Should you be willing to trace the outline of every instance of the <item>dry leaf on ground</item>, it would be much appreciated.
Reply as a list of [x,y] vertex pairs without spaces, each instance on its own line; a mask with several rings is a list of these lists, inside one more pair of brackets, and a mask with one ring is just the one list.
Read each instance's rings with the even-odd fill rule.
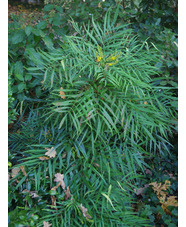
[[24,166],[20,166],[20,168],[24,175],[25,176],[27,177],[26,170],[25,172]]
[[93,163],[95,167],[96,166],[100,168],[100,165],[97,163]]
[[36,198],[40,196],[38,195],[34,192],[30,191],[32,192],[30,192],[31,198]]
[[166,179],[165,184],[162,185],[162,183],[153,182],[148,185],[152,185],[153,187],[154,192],[158,195],[156,196],[159,197],[161,195],[163,195],[167,193],[161,190],[165,190],[165,191],[169,188],[170,184],[170,181],[167,181]]
[[45,156],[42,156],[38,158],[43,161],[44,160],[48,160],[49,158]]
[[84,217],[89,219],[93,218],[88,214],[87,213],[88,209],[86,208],[81,204],[82,205],[78,206],[81,210],[83,214]]
[[67,152],[65,152],[62,156],[62,158],[65,158],[67,156]]
[[61,184],[61,182],[59,182],[58,185],[57,185],[50,190],[56,190]]
[[68,186],[66,191],[65,192],[65,200],[68,200],[71,196],[69,186]]
[[134,189],[135,194],[138,195],[142,195],[145,189],[149,187],[149,185],[146,185],[142,188]]
[[61,186],[64,190],[65,188],[65,183],[63,179],[64,179],[64,174],[57,173],[56,175],[55,173],[55,177],[54,181],[56,182],[60,182],[61,184]]
[[26,189],[25,188],[22,192],[22,193],[27,192],[31,195],[31,198],[36,198],[40,196],[38,195],[33,191],[30,191]]
[[53,224],[49,224],[49,222],[48,222],[43,221],[43,227],[49,227]]
[[54,158],[56,156],[56,152],[54,148],[54,147],[50,148],[44,148],[48,151],[44,154],[46,155],[50,157],[50,158]]
[[11,174],[12,178],[18,175],[18,174],[20,170],[18,167],[16,167],[11,170],[12,173]]
[[173,179],[174,180],[176,180],[176,176],[175,178],[174,175],[172,173],[168,173],[169,177]]
[[177,207],[178,205],[178,201],[176,200],[176,196],[170,196],[166,199],[168,200],[164,202],[164,205],[169,206],[173,206]]
[[61,91],[59,91],[59,95],[60,94],[62,99],[63,99],[67,98],[65,97],[65,93],[61,90],[63,90],[62,86],[61,89],[60,87]]
[[152,177],[152,171],[148,169],[145,169],[145,173],[148,174],[150,174]]
[[52,206],[56,206],[56,197],[55,196],[51,196],[52,204]]

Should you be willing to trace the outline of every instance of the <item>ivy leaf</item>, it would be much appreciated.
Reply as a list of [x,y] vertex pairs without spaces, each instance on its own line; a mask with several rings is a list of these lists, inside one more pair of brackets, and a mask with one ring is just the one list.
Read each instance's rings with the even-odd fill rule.
[[55,173],[55,177],[54,182],[60,182],[61,183],[61,187],[62,187],[64,191],[65,187],[65,183],[63,179],[64,179],[64,174],[57,173],[56,175]]
[[50,158],[54,158],[56,156],[56,152],[54,148],[54,147],[50,148],[44,148],[48,151],[44,154],[46,155],[50,157]]

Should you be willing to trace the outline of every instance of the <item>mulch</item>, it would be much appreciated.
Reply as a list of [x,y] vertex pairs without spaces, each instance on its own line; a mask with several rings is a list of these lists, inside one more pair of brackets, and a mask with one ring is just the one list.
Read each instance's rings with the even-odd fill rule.
[[27,7],[23,5],[14,5],[8,4],[8,15],[9,23],[10,23],[16,20],[17,21],[21,22],[19,23],[24,23],[26,25],[33,25],[38,23],[40,19],[43,15],[43,11],[42,13],[41,8],[33,7],[34,6]]

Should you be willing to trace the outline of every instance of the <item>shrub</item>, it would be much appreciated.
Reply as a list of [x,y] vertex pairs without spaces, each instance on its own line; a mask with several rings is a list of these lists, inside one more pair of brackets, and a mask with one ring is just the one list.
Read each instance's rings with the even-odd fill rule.
[[[137,216],[132,207],[134,184],[139,177],[138,172],[143,171],[146,164],[143,158],[157,152],[162,154],[168,149],[169,137],[175,128],[176,110],[174,104],[177,100],[173,95],[172,88],[159,86],[158,81],[165,78],[159,77],[156,65],[160,58],[155,49],[150,47],[147,42],[141,44],[128,25],[116,24],[119,6],[112,19],[109,11],[105,16],[103,25],[92,20],[92,26],[80,27],[74,22],[72,23],[77,35],[65,36],[61,46],[47,51],[29,52],[30,65],[27,69],[27,75],[42,81],[41,94],[47,92],[43,101],[38,100],[39,105],[28,114],[24,121],[16,123],[20,129],[19,133],[10,135],[10,151],[19,157],[16,164],[11,169],[11,178],[9,182],[12,192],[10,196],[10,207],[18,207],[11,212],[10,224],[36,225],[41,226],[43,222],[51,223],[55,226],[124,226],[148,226],[148,222]],[[23,206],[26,211],[27,217],[21,218]],[[13,218],[15,214],[20,217],[16,220]]]
[[97,139],[99,134],[104,137],[120,135],[118,138],[136,144],[141,144],[140,147],[144,147],[148,150],[154,151],[166,149],[166,140],[174,127],[176,116],[175,103],[177,99],[172,96],[173,89],[158,84],[160,80],[166,79],[166,77],[158,77],[158,71],[156,65],[161,58],[154,50],[150,49],[147,42],[140,44],[127,26],[115,25],[109,21],[109,17],[106,17],[103,29],[92,21],[94,27],[82,30],[74,22],[74,26],[79,36],[67,37],[61,47],[47,54],[40,50],[40,57],[44,60],[45,67],[41,67],[35,60],[35,68],[30,69],[34,73],[41,76],[44,74],[43,84],[44,88],[52,90],[45,109],[49,118],[60,128],[64,126],[67,131],[74,129],[74,138],[80,137],[86,131],[95,135],[92,137]]
[[[140,39],[145,40],[148,38],[148,42],[154,43],[158,49],[162,57],[162,60],[158,62],[157,67],[159,67],[162,75],[166,75],[167,80],[159,82],[165,85],[171,86],[176,88],[178,79],[177,77],[178,57],[178,27],[177,29],[178,21],[178,4],[177,0],[173,0],[165,2],[160,1],[162,0],[152,1],[142,0],[140,1],[129,1],[132,2],[125,5],[125,10],[120,12],[120,16],[121,20],[130,22],[131,26],[134,30],[140,37]],[[139,4],[131,4],[135,2]]]

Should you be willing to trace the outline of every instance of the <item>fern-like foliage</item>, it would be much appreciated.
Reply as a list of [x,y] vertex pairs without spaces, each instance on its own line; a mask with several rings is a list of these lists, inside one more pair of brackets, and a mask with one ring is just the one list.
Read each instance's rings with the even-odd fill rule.
[[106,16],[102,27],[92,20],[93,27],[79,28],[77,24],[72,23],[77,32],[77,36],[66,37],[61,49],[55,49],[49,54],[40,51],[40,54],[43,59],[45,67],[39,68],[38,64],[35,72],[44,74],[44,87],[51,88],[51,94],[47,101],[45,120],[49,119],[60,128],[65,127],[66,131],[71,131],[75,139],[81,138],[85,139],[90,138],[94,143],[98,140],[107,140],[107,137],[118,136],[123,143],[132,145],[134,144],[149,150],[153,151],[165,149],[168,138],[175,126],[176,112],[172,103],[177,99],[172,96],[171,88],[154,85],[160,79],[155,65],[160,59],[154,48],[150,48],[147,42],[141,43],[132,35],[132,31],[125,25],[115,25],[117,13],[111,22],[109,12]]
[[[66,37],[60,48],[54,49],[49,53],[39,50],[40,58],[39,62],[30,56],[36,66],[28,69],[32,75],[42,76],[43,89],[48,91],[48,95],[39,110],[39,114],[30,116],[22,126],[22,133],[18,137],[27,135],[30,128],[35,128],[34,134],[23,147],[22,158],[21,162],[18,166],[24,165],[28,174],[21,179],[20,178],[15,190],[27,188],[28,184],[23,182],[28,178],[30,183],[29,188],[37,192],[41,199],[40,203],[44,205],[50,189],[55,187],[54,177],[56,173],[64,173],[65,184],[71,189],[71,199],[64,201],[64,190],[59,187],[56,195],[56,207],[49,205],[44,211],[41,221],[49,221],[55,226],[148,226],[144,220],[134,215],[130,205],[132,200],[133,184],[140,176],[136,173],[145,166],[144,157],[156,151],[162,152],[167,149],[168,139],[175,127],[176,111],[173,104],[176,99],[172,94],[171,88],[157,86],[157,81],[161,79],[155,65],[161,59],[154,48],[150,48],[147,42],[141,43],[133,35],[127,25],[115,24],[118,13],[117,9],[112,21],[110,17],[110,11],[106,14],[103,25],[98,24],[92,20],[92,24],[79,28],[77,24],[72,22],[77,35]],[[56,150],[56,157],[40,159],[46,155],[46,148],[52,148]],[[87,208],[90,219],[81,213],[80,204]],[[14,143],[17,139],[12,135],[13,150],[20,148],[21,143]],[[18,177],[22,177],[20,172]]]

